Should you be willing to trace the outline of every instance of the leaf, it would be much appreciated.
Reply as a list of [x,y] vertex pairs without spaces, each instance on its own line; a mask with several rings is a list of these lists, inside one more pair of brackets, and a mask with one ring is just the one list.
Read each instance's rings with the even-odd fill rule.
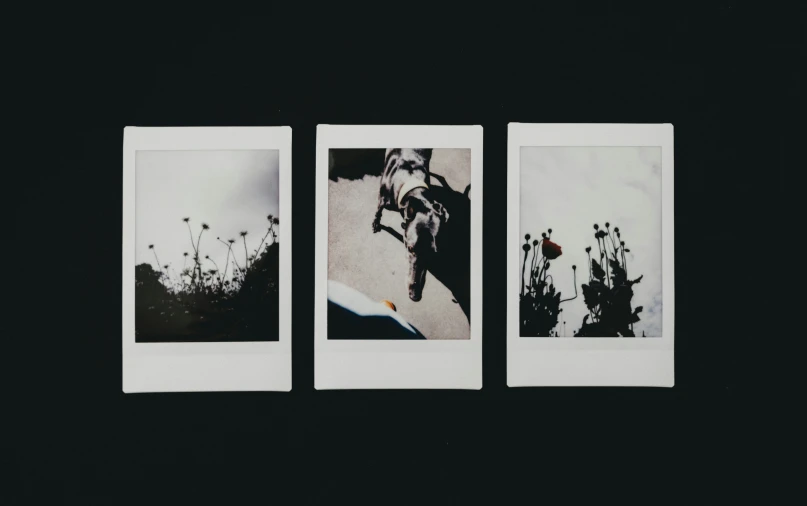
[[587,284],[582,284],[582,289],[586,306],[591,310],[598,306],[600,301],[599,292],[597,289]]
[[634,309],[634,313],[637,313],[642,312],[643,308],[643,306],[638,306]]
[[592,273],[594,277],[600,281],[604,281],[605,276],[605,272],[600,265],[596,260],[592,260]]
[[638,284],[641,280],[643,277],[643,275],[642,275],[638,278],[630,282],[630,284]]

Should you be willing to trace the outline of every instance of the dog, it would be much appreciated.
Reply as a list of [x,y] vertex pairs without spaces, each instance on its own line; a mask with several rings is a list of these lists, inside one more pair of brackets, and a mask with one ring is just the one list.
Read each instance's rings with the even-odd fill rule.
[[441,226],[449,220],[449,214],[440,202],[435,201],[429,188],[430,178],[429,165],[433,149],[413,149],[395,148],[386,150],[384,168],[381,179],[377,208],[372,225],[373,232],[377,233],[381,228],[380,220],[384,209],[400,212],[403,219],[401,226],[404,230],[403,236],[409,268],[407,284],[411,301],[418,302],[422,297],[422,292],[425,285],[426,271],[431,260],[438,253],[438,239]]

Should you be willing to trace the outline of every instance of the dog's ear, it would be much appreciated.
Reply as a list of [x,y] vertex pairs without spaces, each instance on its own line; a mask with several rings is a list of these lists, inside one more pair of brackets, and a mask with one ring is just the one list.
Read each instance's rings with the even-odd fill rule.
[[448,212],[442,204],[438,202],[434,202],[434,203],[433,207],[436,214],[442,218],[444,222],[447,222],[449,218],[449,214]]

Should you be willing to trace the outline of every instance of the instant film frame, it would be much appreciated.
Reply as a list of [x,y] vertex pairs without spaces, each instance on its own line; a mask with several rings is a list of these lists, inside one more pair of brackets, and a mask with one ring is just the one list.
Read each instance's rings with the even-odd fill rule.
[[[669,124],[527,124],[510,123],[508,130],[508,160],[507,277],[507,382],[509,387],[538,386],[645,386],[672,387],[674,383],[674,178],[673,127]],[[663,311],[661,337],[645,338],[521,337],[520,300],[524,239],[520,225],[521,213],[522,147],[610,147],[660,147],[661,193],[661,259]],[[588,270],[584,264],[577,266],[579,274]],[[586,234],[595,232],[587,229]]]
[[[291,391],[291,243],[292,239],[291,172],[291,127],[187,127],[165,128],[128,127],[124,131],[123,170],[123,206],[122,387],[124,393],[199,391]],[[279,309],[279,335],[277,341],[227,342],[136,342],[135,334],[136,156],[138,151],[234,151],[238,150],[277,150],[279,158]]]
[[[317,130],[316,181],[315,348],[315,388],[319,390],[332,389],[480,389],[482,385],[482,180],[482,126],[361,126],[319,125]],[[470,339],[437,341],[379,340],[328,340],[328,232],[329,152],[331,148],[395,148],[465,148],[471,150],[471,288]],[[369,207],[365,225],[369,231],[375,207]],[[405,250],[401,247],[402,259]]]

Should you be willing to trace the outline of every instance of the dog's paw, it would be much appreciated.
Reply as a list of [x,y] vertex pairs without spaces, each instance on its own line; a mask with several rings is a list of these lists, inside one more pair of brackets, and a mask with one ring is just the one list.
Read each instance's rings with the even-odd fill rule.
[[381,229],[380,219],[376,221],[373,221],[372,225],[372,229],[373,233],[378,233]]

